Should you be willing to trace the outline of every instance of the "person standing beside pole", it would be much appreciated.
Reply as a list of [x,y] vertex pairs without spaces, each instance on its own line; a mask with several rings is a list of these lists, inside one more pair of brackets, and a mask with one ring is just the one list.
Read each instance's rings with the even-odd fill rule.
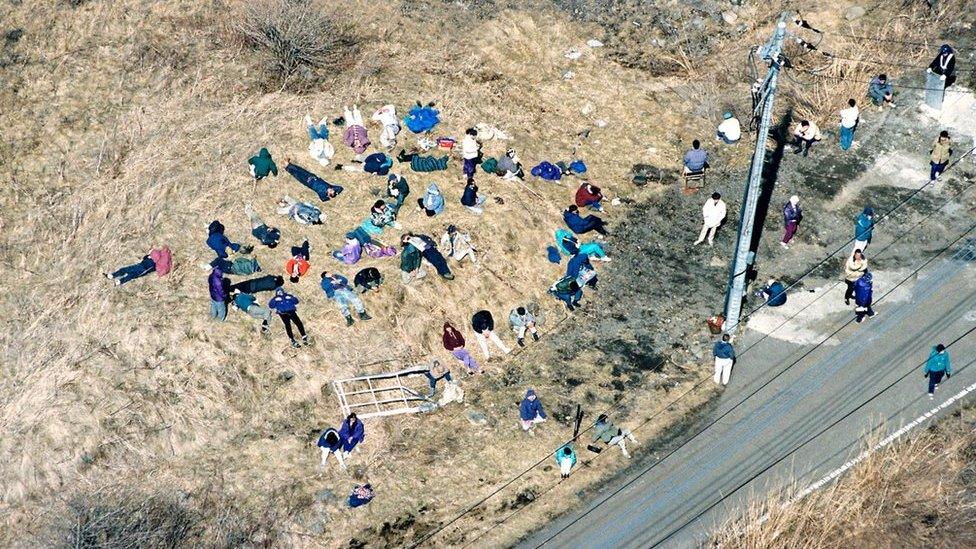
[[731,371],[735,358],[735,354],[734,349],[730,341],[732,337],[728,334],[723,334],[721,340],[716,342],[713,348],[713,353],[715,361],[714,370],[714,382],[723,386],[727,385],[729,380]]
[[784,235],[781,242],[781,246],[785,249],[789,249],[789,245],[792,241],[798,228],[799,224],[802,219],[802,209],[800,206],[798,196],[793,195],[785,205],[783,210],[784,220]]
[[693,245],[698,245],[707,239],[708,245],[713,245],[714,238],[717,230],[724,220],[727,213],[727,207],[724,201],[722,201],[720,193],[715,192],[711,195],[711,199],[706,201],[702,208],[703,226],[698,238]]

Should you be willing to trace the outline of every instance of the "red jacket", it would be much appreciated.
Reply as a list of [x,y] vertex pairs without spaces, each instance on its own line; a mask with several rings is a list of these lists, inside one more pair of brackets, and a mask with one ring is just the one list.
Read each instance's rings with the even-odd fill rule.
[[299,276],[304,276],[307,272],[310,266],[309,262],[303,259],[297,259],[293,258],[287,261],[285,268],[286,272],[289,276],[292,276],[295,268],[297,266]]
[[[445,324],[445,328],[443,334],[443,344],[446,350],[452,351],[465,346],[465,341],[463,335],[449,324]],[[450,332],[447,330],[448,326],[454,329]]]
[[603,196],[599,188],[584,182],[578,189],[575,196],[575,204],[581,208],[588,206],[603,199]]
[[150,257],[155,264],[155,271],[158,277],[164,276],[171,271],[172,263],[172,258],[170,250],[167,245],[157,249],[152,249],[149,254]]

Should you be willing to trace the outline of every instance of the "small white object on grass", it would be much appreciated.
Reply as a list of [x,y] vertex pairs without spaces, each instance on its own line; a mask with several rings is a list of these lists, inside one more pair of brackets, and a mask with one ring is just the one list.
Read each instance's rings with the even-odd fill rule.
[[563,74],[563,79],[567,80],[571,80],[575,75],[576,74],[572,71],[568,71]]
[[564,55],[564,57],[569,58],[567,59],[575,60],[579,59],[582,55],[583,54],[579,51],[575,49],[569,49]]
[[619,206],[621,203],[621,199],[619,198],[613,198],[611,201],[611,205],[615,206]]
[[588,47],[595,48],[602,47],[603,45],[604,44],[600,41],[595,39],[591,39],[586,42],[586,43]]
[[607,121],[602,119],[599,119],[594,122],[595,126],[602,128],[607,126],[608,122]]

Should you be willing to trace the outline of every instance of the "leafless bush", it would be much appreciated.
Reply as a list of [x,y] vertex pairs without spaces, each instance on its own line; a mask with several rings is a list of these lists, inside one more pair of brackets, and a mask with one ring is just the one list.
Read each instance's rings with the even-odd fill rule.
[[235,30],[246,46],[260,53],[266,75],[273,85],[301,90],[340,68],[343,61],[351,55],[356,42],[348,27],[333,13],[329,12],[322,4],[308,0],[260,0],[246,4]]

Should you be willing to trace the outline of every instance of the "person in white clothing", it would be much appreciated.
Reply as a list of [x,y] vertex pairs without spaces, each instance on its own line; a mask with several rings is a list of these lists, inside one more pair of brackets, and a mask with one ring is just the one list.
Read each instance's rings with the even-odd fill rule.
[[478,163],[480,163],[481,153],[481,145],[477,138],[478,133],[476,129],[472,128],[468,128],[461,143],[461,152],[463,160],[463,172],[469,181],[474,178],[475,170]]
[[854,144],[854,133],[859,121],[859,109],[854,98],[848,100],[848,108],[843,109],[839,112],[840,116],[840,133],[839,142],[842,150],[849,150]]
[[391,104],[387,104],[379,109],[371,115],[371,120],[378,122],[383,128],[380,137],[380,142],[382,146],[389,150],[393,150],[396,146],[397,140],[397,136],[401,128],[396,113],[395,106]]
[[459,232],[456,226],[449,225],[440,240],[440,247],[447,251],[448,256],[460,262],[466,257],[470,259],[471,263],[477,263],[474,246],[472,246],[470,236],[467,234]]
[[334,148],[328,140],[329,134],[326,118],[321,119],[318,124],[314,124],[310,116],[306,114],[304,121],[309,135],[310,141],[308,147],[308,151],[311,157],[317,161],[324,167],[329,164],[335,153]]
[[794,130],[793,135],[794,139],[792,144],[794,153],[798,154],[802,152],[803,156],[807,156],[810,148],[814,142],[822,140],[822,135],[816,123],[808,120],[801,120]]
[[732,112],[725,112],[723,116],[723,122],[717,127],[717,138],[727,144],[733,144],[737,142],[741,139],[741,126],[739,121],[734,116]]
[[535,341],[539,341],[536,325],[536,319],[526,308],[521,306],[511,310],[509,318],[512,328],[516,335],[518,345],[524,347],[524,338],[527,331],[530,333]]
[[702,207],[703,222],[703,226],[699,236],[693,245],[698,245],[707,239],[709,247],[713,244],[714,237],[718,228],[725,219],[727,212],[727,207],[725,203],[721,198],[720,193],[714,192],[711,197]]

